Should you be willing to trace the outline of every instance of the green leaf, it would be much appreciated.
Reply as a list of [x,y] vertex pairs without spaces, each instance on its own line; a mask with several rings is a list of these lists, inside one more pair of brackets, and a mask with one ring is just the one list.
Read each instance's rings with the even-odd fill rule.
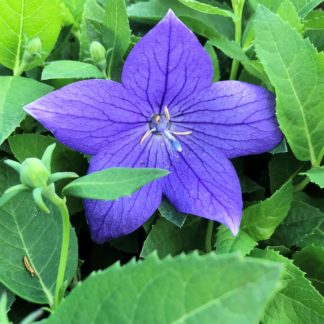
[[26,159],[32,157],[41,158],[44,152],[49,145],[56,143],[56,145],[51,161],[51,168],[52,172],[67,171],[71,171],[75,172],[79,174],[83,174],[86,172],[88,165],[87,160],[79,153],[71,150],[62,144],[56,141],[53,137],[37,134],[20,134],[9,137],[9,141],[10,147],[15,157],[18,161],[22,163]]
[[[76,287],[50,318],[43,324],[64,323],[104,323],[108,318],[111,323],[190,323],[239,323],[244,324],[257,323],[260,319],[267,304],[277,289],[282,269],[278,264],[254,259],[244,259],[237,255],[229,255],[217,256],[213,254],[203,256],[191,255],[159,260],[153,256],[140,263],[130,262],[125,266],[115,265],[102,272],[93,274],[80,285]],[[92,298],[83,298],[90,295]]]
[[0,323],[3,324],[9,324],[11,323],[8,318],[7,314],[8,310],[8,304],[7,295],[4,291],[4,293],[0,294]]
[[[0,283],[0,297],[4,294],[6,294],[7,299],[7,303],[6,304],[7,311],[9,311],[11,307],[15,300],[15,295],[8,290]],[[0,323],[2,323],[1,321],[0,319]]]
[[101,71],[99,71],[97,67],[91,64],[76,61],[62,60],[60,61],[54,61],[49,63],[44,69],[42,73],[42,80],[57,79],[70,79],[68,78],[77,79],[98,78],[102,78],[104,77]]
[[214,46],[221,50],[224,54],[232,59],[240,61],[240,62],[248,72],[252,75],[256,77],[260,80],[266,85],[271,86],[267,77],[262,67],[259,62],[249,59],[243,50],[238,43],[225,37],[218,36],[220,37],[215,37],[209,40],[209,43]]
[[82,60],[90,58],[90,45],[92,41],[98,41],[103,43],[102,36],[104,32],[103,27],[104,29],[104,23],[103,25],[105,11],[103,7],[95,0],[87,0],[85,4],[82,18],[82,22],[80,28],[81,33],[80,40],[80,59]]
[[245,232],[242,230],[239,231],[238,235],[234,237],[230,230],[225,227],[226,226],[221,225],[218,230],[217,234],[216,247],[216,253],[219,254],[238,252],[244,255],[248,255],[257,244],[257,242],[253,239]]
[[106,200],[114,200],[124,196],[130,195],[144,185],[152,181],[167,175],[169,172],[161,169],[141,168],[110,168],[102,171],[92,173],[77,179],[69,183],[63,190],[63,194],[83,198]]
[[112,49],[109,55],[108,72],[107,72],[109,78],[114,70],[122,60],[127,50],[130,43],[131,33],[129,25],[127,13],[125,4],[125,0],[108,0],[105,9],[105,15],[104,22],[106,29],[105,40],[106,49]]
[[296,157],[300,160],[305,161],[310,160],[313,165],[318,165],[324,154],[324,119],[318,117],[322,115],[323,105],[321,98],[324,90],[324,55],[318,53],[309,40],[303,39],[299,33],[266,8],[260,7],[258,10],[255,22],[256,39],[255,44],[257,54],[261,61],[270,80],[276,89],[277,101],[277,114],[280,125]]
[[324,320],[324,307],[323,298],[305,277],[303,272],[294,265],[291,260],[287,259],[271,249],[263,250],[255,249],[252,254],[252,256],[266,260],[280,262],[285,266],[286,271],[284,278],[285,287],[279,292],[275,296],[269,304],[265,312],[265,316],[262,322],[267,324],[296,323],[304,323],[321,324]]
[[[52,304],[58,268],[60,253],[62,230],[61,216],[55,207],[48,202],[46,203],[50,208],[50,214],[43,213],[36,207],[33,201],[31,193],[27,192],[20,195],[0,208],[0,282],[17,295],[24,299],[34,303],[45,304]],[[72,229],[69,250],[69,255],[67,269],[65,277],[69,283],[75,274],[78,260],[78,250],[75,232]],[[15,172],[1,164],[0,167],[0,195],[7,188],[18,182],[18,176]],[[33,277],[25,267],[23,260],[26,256],[31,266],[35,271],[37,275]]]
[[204,47],[210,56],[212,62],[213,68],[213,82],[216,82],[220,80],[220,70],[219,61],[216,53],[212,45],[207,41]]
[[307,276],[322,295],[324,295],[324,247],[319,247],[314,245],[312,246],[308,246],[304,248],[300,251],[294,254],[294,262],[301,270],[306,272],[306,276]]
[[316,184],[321,188],[324,189],[324,167],[320,167],[316,168],[313,168],[308,171],[302,174],[306,174],[309,177],[310,181]]
[[318,30],[320,31],[324,29],[324,11],[320,10],[314,10],[308,15],[307,16],[304,21],[305,30]]
[[213,6],[206,3],[199,2],[194,0],[177,0],[180,2],[190,8],[203,13],[222,16],[227,17],[234,19],[234,14],[232,11]]
[[[314,235],[316,231],[320,231],[317,235],[321,233],[323,239],[324,237],[324,233],[320,226],[324,224],[324,213],[318,209],[304,202],[294,200],[292,204],[291,208],[287,217],[281,225],[277,229],[272,238],[275,244],[283,244],[287,246],[297,246],[304,247],[308,237]],[[322,239],[322,245],[324,242]]]
[[11,77],[7,76],[5,77],[0,77],[0,145],[19,125],[26,115],[22,108],[27,104],[50,92],[54,88],[31,79],[16,77]]
[[82,19],[82,15],[84,7],[86,0],[63,0],[63,2],[65,5],[70,11],[78,27],[81,23]]
[[293,0],[293,2],[295,5],[298,11],[299,15],[303,18],[315,8],[323,2],[323,0]]
[[277,11],[277,13],[281,18],[289,23],[291,27],[295,28],[300,34],[303,30],[303,25],[299,16],[294,6],[290,0],[284,0],[280,5]]
[[241,227],[241,230],[243,230],[253,239],[257,241],[269,239],[279,224],[284,220],[287,215],[290,208],[292,199],[293,189],[291,181],[289,181],[285,184],[278,190],[269,198],[247,208],[243,211],[243,215]]
[[133,20],[141,23],[145,22],[153,24],[163,18],[169,9],[172,9],[179,18],[194,32],[208,39],[218,36],[223,35],[232,39],[234,31],[232,19],[220,16],[215,19],[214,15],[205,14],[194,10],[184,5],[177,1],[171,0],[150,0],[148,1],[141,1],[131,5],[127,9],[130,20]]
[[[42,49],[44,53],[42,56],[43,61],[49,55],[55,44],[60,30],[61,19],[59,6],[57,1],[49,0],[41,0],[37,1],[31,0],[0,0],[1,15],[0,26],[0,63],[9,68],[17,71],[22,61],[26,35],[30,39],[35,37],[39,37],[42,43]],[[42,60],[38,59],[27,66],[28,70],[38,65]]]
[[180,212],[178,212],[176,208],[166,199],[164,198],[159,208],[159,211],[162,217],[166,219],[178,227],[182,227],[184,224],[187,218],[188,214],[184,214]]
[[154,224],[145,241],[140,256],[144,258],[153,252],[156,251],[159,257],[162,258],[168,255],[174,256],[183,252],[189,252],[195,250],[204,250],[204,239],[206,231],[206,222],[204,222],[198,217],[188,217],[185,224],[180,228],[166,220],[162,218],[157,220],[156,224]]
[[287,154],[280,154],[274,155],[269,163],[269,167],[270,187],[272,193],[279,188],[286,182],[291,179],[293,179],[293,184],[297,184],[299,182],[303,180],[303,177],[297,175],[303,170],[307,170],[309,164],[304,162],[299,161],[294,157],[292,153],[288,152]]
[[[291,0],[291,2],[294,6],[298,13],[301,18],[303,18],[321,3],[324,1],[322,0]],[[280,6],[282,2],[282,0],[249,0],[249,1],[256,10],[257,4],[261,4],[274,12],[278,12],[277,11]]]

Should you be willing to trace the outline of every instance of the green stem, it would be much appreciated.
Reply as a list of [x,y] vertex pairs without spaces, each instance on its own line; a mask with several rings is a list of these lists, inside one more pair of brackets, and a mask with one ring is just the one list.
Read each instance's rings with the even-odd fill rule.
[[21,64],[17,67],[19,68],[15,68],[13,72],[13,75],[16,76],[21,76],[24,71],[26,67],[26,62],[23,60]]
[[304,179],[298,184],[294,187],[294,191],[297,192],[302,191],[310,182],[309,178],[307,177]]
[[54,299],[53,309],[56,309],[61,300],[64,296],[64,280],[67,263],[70,235],[70,225],[69,214],[65,199],[60,198],[55,192],[48,194],[47,196],[51,201],[59,210],[62,218],[62,224],[63,228],[61,250],[60,259],[59,264],[56,283]]
[[[235,34],[235,41],[240,47],[241,45],[242,31],[242,16],[244,4],[245,1],[241,0],[237,1],[232,0],[232,4],[235,17],[234,16]],[[236,80],[239,66],[239,61],[235,59],[233,59],[230,74],[230,80]]]
[[205,243],[205,252],[208,253],[212,251],[212,240],[213,226],[214,222],[210,220],[208,223],[206,232]]

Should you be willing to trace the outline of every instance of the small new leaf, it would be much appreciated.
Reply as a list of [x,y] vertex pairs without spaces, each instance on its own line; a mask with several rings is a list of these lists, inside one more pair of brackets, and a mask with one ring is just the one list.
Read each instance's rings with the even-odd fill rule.
[[161,177],[166,176],[170,172],[160,169],[142,168],[111,168],[101,171],[92,173],[77,179],[69,183],[63,190],[63,194],[83,198],[103,200],[114,200],[124,196],[130,195],[144,185]]

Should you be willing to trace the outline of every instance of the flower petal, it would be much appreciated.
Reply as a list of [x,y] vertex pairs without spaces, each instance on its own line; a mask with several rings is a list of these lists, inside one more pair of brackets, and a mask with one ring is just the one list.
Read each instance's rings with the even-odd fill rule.
[[[148,184],[133,194],[129,197],[124,197],[114,201],[85,200],[84,204],[86,217],[89,225],[92,238],[96,243],[102,243],[110,239],[117,238],[123,235],[129,234],[141,226],[155,211],[160,206],[162,195],[162,183],[160,179]],[[93,157],[90,163],[89,173],[111,167],[163,167],[163,154],[166,154],[163,146],[161,150],[161,141],[153,136],[140,146],[136,137],[132,137],[128,142],[116,143],[109,148],[109,152],[102,152]]]
[[88,80],[71,84],[47,95],[26,106],[24,109],[54,134],[57,139],[69,147],[87,154],[95,154],[112,142],[117,141],[131,133],[135,133],[142,134],[147,128],[147,116],[144,114],[147,104],[141,101],[137,98],[128,94],[128,93],[122,85],[115,82],[104,80]]
[[170,175],[164,179],[163,193],[180,212],[193,214],[202,217],[219,222],[226,225],[231,230],[234,235],[238,234],[242,211],[242,198],[239,180],[234,168],[230,161],[221,152],[200,143],[187,136],[183,138],[182,144],[183,152],[171,157],[173,160],[173,164]]
[[129,55],[125,63],[122,77],[122,81],[127,89],[140,98],[147,101],[151,107],[152,113],[158,113],[162,111],[165,105],[171,106],[193,94],[202,90],[212,84],[213,69],[209,55],[203,48],[196,37],[170,10],[163,20],[159,23],[139,41]]
[[203,145],[211,146],[225,153],[227,157],[232,158],[245,155],[262,153],[270,150],[280,143],[282,139],[282,135],[279,129],[275,113],[275,96],[264,88],[258,86],[236,81],[223,81],[214,84],[209,90],[205,90],[193,100],[184,102],[176,107],[177,113],[172,116],[172,120],[178,127],[177,131],[193,131],[192,136]]

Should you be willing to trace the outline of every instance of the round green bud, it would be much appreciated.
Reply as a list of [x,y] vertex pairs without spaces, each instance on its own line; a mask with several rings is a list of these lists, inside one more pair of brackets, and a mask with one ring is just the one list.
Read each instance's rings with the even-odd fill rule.
[[100,62],[104,60],[106,60],[106,50],[103,45],[99,42],[97,41],[93,41],[90,45],[90,55],[94,62]]
[[39,37],[35,37],[28,41],[24,52],[23,59],[26,63],[30,63],[34,60],[35,56],[41,57],[42,47],[42,43],[40,38]]
[[90,45],[90,54],[91,58],[95,64],[95,65],[99,67],[102,71],[106,69],[107,62],[106,59],[106,50],[104,46],[99,42],[97,41],[93,41]]
[[32,188],[42,187],[46,187],[47,186],[50,173],[49,171],[43,163],[42,161],[36,158],[28,158],[21,164],[20,173],[20,182]]

